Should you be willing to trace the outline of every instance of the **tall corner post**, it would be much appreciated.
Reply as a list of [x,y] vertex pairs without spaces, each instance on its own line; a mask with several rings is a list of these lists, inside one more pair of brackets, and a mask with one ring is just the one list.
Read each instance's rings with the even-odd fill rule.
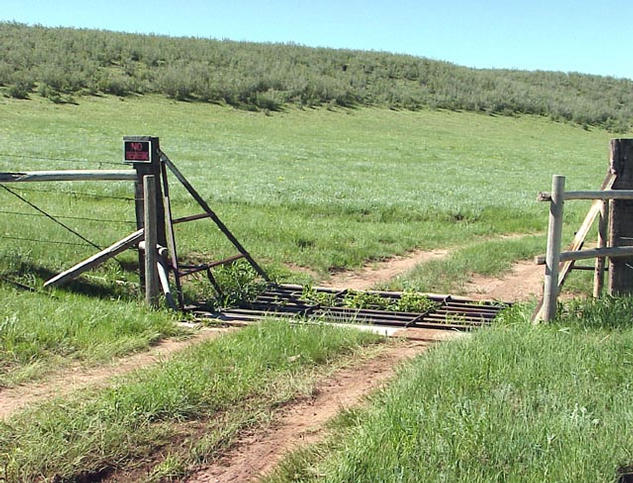
[[550,207],[546,257],[545,278],[543,300],[543,304],[540,318],[546,322],[550,321],[555,317],[557,308],[559,268],[562,233],[564,200],[565,176],[554,175],[552,179],[552,187]]
[[[612,200],[610,210],[608,236],[608,244],[612,247],[633,246],[633,200]],[[633,190],[633,139],[611,139],[610,144],[610,171],[616,176],[612,189]],[[633,257],[614,257],[609,260],[608,283],[608,294],[613,295],[633,295]]]
[[[154,176],[154,194],[156,210],[156,225],[157,243],[163,247],[167,246],[166,240],[165,217],[162,196],[161,184],[157,180],[161,179],[161,166],[159,138],[152,136],[125,136],[123,140],[124,150],[123,162],[132,166],[136,170],[135,191],[135,212],[137,229],[144,228],[145,197],[143,179],[147,175]],[[139,251],[139,276],[141,287],[145,288],[145,273],[143,269],[145,260],[143,253]]]

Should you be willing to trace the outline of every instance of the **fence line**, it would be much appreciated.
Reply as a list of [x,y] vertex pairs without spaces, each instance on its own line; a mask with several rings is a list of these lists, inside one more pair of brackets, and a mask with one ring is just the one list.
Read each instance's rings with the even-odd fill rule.
[[20,194],[14,192],[10,189],[0,183],[0,187],[34,209],[39,212],[44,216],[65,229],[71,233],[97,249],[101,249],[101,247],[90,240],[72,228],[68,226],[36,205],[20,195]]
[[[547,252],[545,256],[538,256],[534,259],[536,264],[545,266],[545,272],[544,289],[542,303],[534,315],[533,321],[543,320],[547,322],[553,319],[556,314],[558,296],[564,280],[559,277],[560,269],[560,264],[566,264],[566,270],[572,270],[574,261],[595,258],[602,261],[595,264],[594,287],[593,292],[595,297],[599,296],[603,287],[605,266],[605,257],[610,258],[629,257],[633,256],[633,246],[623,247],[607,247],[605,234],[608,214],[608,203],[615,199],[626,200],[633,199],[633,190],[616,190],[610,189],[616,177],[610,173],[603,184],[606,189],[598,191],[565,191],[565,176],[556,175],[552,176],[552,193],[538,193],[538,201],[550,202],[550,211],[547,242]],[[561,238],[563,223],[564,200],[586,200],[593,200],[599,204],[592,207],[576,237],[573,249],[569,251],[561,251]],[[598,248],[582,250],[582,245],[597,214],[600,220]]]
[[[565,191],[565,176],[554,175],[552,179],[552,193],[539,193],[538,200],[550,202],[550,209],[547,250],[545,257],[541,256],[535,258],[536,264],[545,264],[545,278],[542,304],[535,313],[533,320],[551,321],[556,315],[557,299],[566,273],[573,268],[574,261],[595,258],[593,295],[598,298],[603,290],[606,267],[605,259],[609,260],[609,283],[608,290],[610,295],[633,295],[633,280],[631,260],[633,260],[633,245],[629,242],[633,235],[633,144],[633,139],[612,139],[610,143],[610,166],[607,176],[599,191]],[[571,250],[561,252],[561,236],[563,224],[563,212],[564,202],[574,200],[593,200],[592,205],[581,227],[575,235]],[[597,248],[582,250],[583,243],[595,218],[599,218]],[[559,277],[560,264],[566,272]]]
[[13,189],[22,191],[31,192],[47,193],[62,194],[67,194],[80,197],[100,198],[107,199],[112,199],[126,201],[137,201],[137,199],[133,197],[129,197],[94,193],[72,190],[62,190],[64,191],[57,190],[45,189],[20,186],[14,186]]
[[[85,271],[96,268],[123,251],[133,247],[139,250],[139,275],[141,284],[147,291],[147,300],[150,305],[155,305],[158,291],[162,289],[169,307],[178,308],[169,286],[169,276],[173,275],[180,309],[185,309],[185,302],[181,288],[181,278],[205,270],[210,281],[214,281],[211,269],[231,263],[240,258],[245,258],[253,268],[266,282],[270,282],[268,275],[250,255],[195,189],[159,147],[159,138],[150,136],[125,136],[124,141],[124,164],[130,165],[133,169],[105,170],[63,170],[7,172],[0,172],[0,182],[10,183],[65,181],[104,181],[117,180],[134,182],[134,198],[68,191],[64,194],[135,201],[136,231],[102,249],[59,220],[19,194],[0,183],[0,187],[51,220],[82,239],[87,244],[4,235],[0,235],[2,238],[41,243],[93,246],[101,250],[46,281],[44,286],[59,285],[73,279]],[[238,251],[239,255],[193,267],[180,267],[176,252],[176,244],[173,225],[205,218],[211,220]],[[173,219],[168,184],[168,170],[202,209],[204,212]],[[85,162],[77,159],[41,157],[20,155],[16,157],[31,159],[43,159],[48,161]],[[127,223],[127,220],[99,220],[78,216],[63,216],[70,219],[106,222]],[[60,194],[59,190],[27,189],[25,191]],[[32,214],[0,209],[0,213],[26,216]],[[0,156],[12,156],[1,152]],[[214,284],[220,295],[220,289]]]

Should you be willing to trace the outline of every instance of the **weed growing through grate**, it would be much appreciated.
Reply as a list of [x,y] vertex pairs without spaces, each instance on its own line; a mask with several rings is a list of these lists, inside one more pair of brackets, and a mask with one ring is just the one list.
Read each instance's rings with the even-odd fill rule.
[[440,306],[440,304],[432,300],[426,295],[407,290],[402,293],[400,298],[398,301],[398,310],[406,312],[426,312],[434,309]]
[[336,294],[328,292],[320,292],[315,289],[311,285],[307,285],[303,287],[301,296],[300,297],[303,301],[314,304],[317,304],[328,307],[335,306],[336,304]]
[[232,264],[221,267],[214,272],[215,278],[222,289],[224,294],[221,301],[223,307],[228,307],[237,305],[237,304],[254,300],[266,287],[266,282],[258,276],[251,266],[245,260],[240,260]]
[[408,290],[403,292],[399,298],[395,298],[384,296],[379,294],[359,291],[349,290],[345,295],[342,302],[344,307],[359,309],[370,309],[403,312],[413,312],[422,313],[436,308],[439,304],[430,299],[428,296]]
[[375,294],[365,292],[350,290],[345,294],[342,305],[349,308],[362,309],[395,310],[395,305],[391,299]]

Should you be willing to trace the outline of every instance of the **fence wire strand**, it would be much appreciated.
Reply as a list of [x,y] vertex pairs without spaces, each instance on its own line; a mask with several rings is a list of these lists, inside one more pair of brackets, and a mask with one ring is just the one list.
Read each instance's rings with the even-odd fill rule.
[[[136,197],[120,196],[71,190],[62,191],[51,189],[17,187],[16,192],[1,184],[0,187],[37,211],[39,213],[30,213],[6,210],[0,210],[0,213],[21,216],[32,216],[48,218],[84,241],[84,243],[17,236],[6,234],[0,234],[0,239],[14,240],[24,242],[43,244],[90,247],[101,249],[101,247],[63,223],[58,219],[63,219],[136,225],[136,221],[119,219],[117,220],[66,215],[51,215],[22,196],[18,192],[48,193],[57,195],[64,194],[72,196],[96,199],[108,199],[124,201],[135,201]],[[0,162],[5,163],[10,162],[12,158],[28,159],[38,163],[59,162],[78,164],[92,164],[100,167],[103,165],[120,166],[124,163],[118,163],[106,161],[98,161],[76,158],[66,158],[20,154],[0,152]],[[1,281],[12,284],[22,290],[37,291],[34,288],[17,281],[0,276]],[[114,256],[114,261],[121,265],[120,261]]]
[[4,189],[4,190],[13,195],[49,219],[62,227],[71,233],[97,249],[101,250],[101,247],[82,235],[72,228],[68,226],[36,205],[4,185],[0,184],[0,188]]
[[18,187],[13,189],[22,191],[31,192],[45,193],[64,194],[72,195],[80,197],[86,197],[100,199],[112,199],[126,201],[134,201],[137,199],[133,197],[118,196],[103,194],[95,193],[91,193],[73,190],[65,190],[63,191],[46,189]]
[[14,236],[10,235],[0,235],[0,238],[14,240],[32,242],[48,244],[62,245],[81,246],[92,246],[91,244],[85,243],[72,242],[53,240],[48,240],[31,238]]
[[[99,218],[82,217],[78,216],[62,215],[50,215],[56,218],[98,222],[114,223],[125,224],[131,224],[135,226],[136,222],[131,220],[119,220]],[[5,210],[0,210],[0,213],[13,215],[26,216],[45,217],[45,215],[38,213],[29,213],[13,211]]]

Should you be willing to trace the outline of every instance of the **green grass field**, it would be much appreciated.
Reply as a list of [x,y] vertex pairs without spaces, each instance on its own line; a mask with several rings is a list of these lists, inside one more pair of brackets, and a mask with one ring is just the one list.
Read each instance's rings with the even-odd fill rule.
[[[159,135],[162,147],[259,262],[278,278],[295,282],[309,278],[291,271],[292,264],[310,268],[322,279],[336,269],[348,269],[417,248],[449,247],[455,251],[444,260],[428,263],[390,282],[386,286],[438,292],[457,291],[472,273],[497,274],[544,249],[548,205],[536,203],[536,192],[549,189],[552,173],[568,175],[567,189],[597,189],[606,171],[609,133],[531,117],[500,117],[449,111],[396,111],[381,109],[289,110],[268,116],[219,106],[169,101],[158,96],[120,99],[112,97],[83,98],[79,105],[56,105],[40,99],[22,101],[0,98],[0,171],[113,167],[121,161],[121,137],[132,134]],[[619,467],[631,464],[626,429],[632,420],[626,406],[630,383],[626,375],[632,347],[629,300],[572,309],[556,326],[534,330],[524,322],[529,309],[518,310],[507,323],[477,333],[472,339],[444,345],[415,361],[358,419],[355,413],[342,418],[341,446],[331,442],[294,458],[279,479],[313,479],[315,473],[333,481],[420,480],[458,477],[510,480],[532,467],[527,479],[614,479]],[[311,331],[297,335],[279,325],[263,329],[251,328],[235,339],[201,347],[154,371],[125,379],[117,389],[89,396],[85,401],[65,400],[18,415],[0,430],[0,462],[9,480],[44,475],[75,478],[119,461],[123,465],[151,453],[174,433],[183,419],[198,421],[234,404],[238,411],[196,448],[198,460],[167,459],[157,472],[176,476],[181,465],[204,461],[210,452],[270,409],[276,399],[248,399],[254,391],[293,387],[294,376],[310,378],[310,369],[372,341],[359,335],[327,334]],[[44,279],[93,253],[93,249],[0,188],[0,385],[12,385],[77,360],[93,363],[109,360],[181,333],[173,313],[145,310],[138,300],[134,252],[126,253],[64,289],[40,290]],[[104,247],[134,230],[132,186],[116,183],[6,185]],[[176,228],[181,256],[213,260],[235,252],[209,221],[199,221]],[[188,372],[221,393],[243,375],[243,391],[215,406],[201,385],[180,383]],[[200,212],[182,189],[172,185],[175,216]],[[566,234],[569,239],[588,205],[568,204]],[[286,359],[300,344],[306,355],[295,372]],[[7,279],[37,288],[34,292],[19,291]],[[212,375],[228,375],[222,390]],[[264,366],[270,379],[254,381]],[[230,367],[246,371],[231,375]],[[237,340],[242,352],[229,345]]]
[[[87,98],[78,105],[55,105],[42,100],[21,101],[2,99],[0,106],[0,170],[99,167],[98,161],[117,163],[121,158],[121,136],[128,134],[148,134],[160,136],[163,150],[174,160],[254,255],[270,265],[292,262],[322,271],[359,266],[365,261],[400,253],[415,247],[429,248],[460,245],[494,234],[544,231],[546,208],[534,201],[537,191],[549,189],[552,173],[568,174],[568,189],[595,188],[606,171],[608,133],[526,116],[513,118],[440,111],[407,112],[372,109],[346,110],[291,110],[270,116],[202,104],[175,102],[156,97],[138,99]],[[134,219],[130,201],[82,199],[61,194],[71,190],[131,197],[131,188],[125,183],[71,185],[61,183],[46,186],[61,193],[53,198],[49,193],[28,192],[28,197],[52,212],[124,221]],[[80,242],[47,221],[2,214],[2,232],[26,237],[44,233],[52,239]],[[199,222],[180,229],[183,250],[222,253],[228,250],[207,223]],[[3,253],[26,250],[36,258],[46,250],[47,266],[54,269],[92,248],[43,247],[5,240]],[[131,230],[130,224],[69,221],[97,244],[104,244]],[[196,209],[182,189],[173,189],[176,214],[189,214]],[[7,193],[0,193],[6,210],[30,211]],[[18,156],[87,160],[71,163]],[[583,208],[571,208],[577,215]],[[31,185],[23,190],[44,187]]]
[[[497,273],[509,267],[512,261],[543,251],[547,207],[534,201],[537,191],[548,189],[552,173],[569,174],[568,189],[595,188],[605,173],[608,133],[533,117],[498,117],[461,112],[427,111],[415,112],[365,108],[356,110],[292,109],[269,116],[212,105],[169,101],[156,95],[137,98],[87,97],[78,105],[57,105],[41,99],[25,100],[0,99],[0,171],[85,168],[115,168],[120,165],[123,135],[144,134],[160,136],[162,148],[193,183],[257,260],[277,277],[293,281],[306,280],[307,275],[292,273],[287,264],[309,267],[325,278],[330,270],[350,268],[416,248],[460,247],[450,259],[425,266],[392,282],[389,286],[439,292],[459,289],[470,272]],[[36,287],[53,274],[94,253],[94,248],[44,217],[6,190],[0,190],[0,276]],[[99,246],[106,246],[134,230],[131,182],[89,183],[14,184],[6,186],[55,216]],[[59,355],[91,359],[93,351],[60,341],[50,344],[23,314],[25,302],[50,307],[39,319],[64,326],[74,319],[55,312],[45,293],[24,295],[3,284],[0,291],[8,315],[4,324],[16,327],[0,336],[15,349],[11,360],[38,364]],[[135,252],[127,252],[97,271],[87,274],[71,288],[87,295],[88,299],[72,297],[67,290],[54,291],[70,313],[85,313],[90,294],[107,299],[116,312],[119,301],[136,299]],[[199,221],[176,228],[180,255],[209,261],[236,253],[210,221]],[[139,328],[137,333],[108,331],[112,336],[96,336],[96,345],[135,348],[147,345],[147,331]],[[175,217],[200,212],[184,190],[172,182]],[[497,235],[508,234],[538,234],[521,240],[489,240]],[[569,205],[568,219],[576,222],[584,209],[582,204]],[[151,336],[155,341],[175,331],[166,325]],[[40,345],[48,349],[19,352],[25,344]],[[127,285],[113,284],[114,279],[128,281]]]

